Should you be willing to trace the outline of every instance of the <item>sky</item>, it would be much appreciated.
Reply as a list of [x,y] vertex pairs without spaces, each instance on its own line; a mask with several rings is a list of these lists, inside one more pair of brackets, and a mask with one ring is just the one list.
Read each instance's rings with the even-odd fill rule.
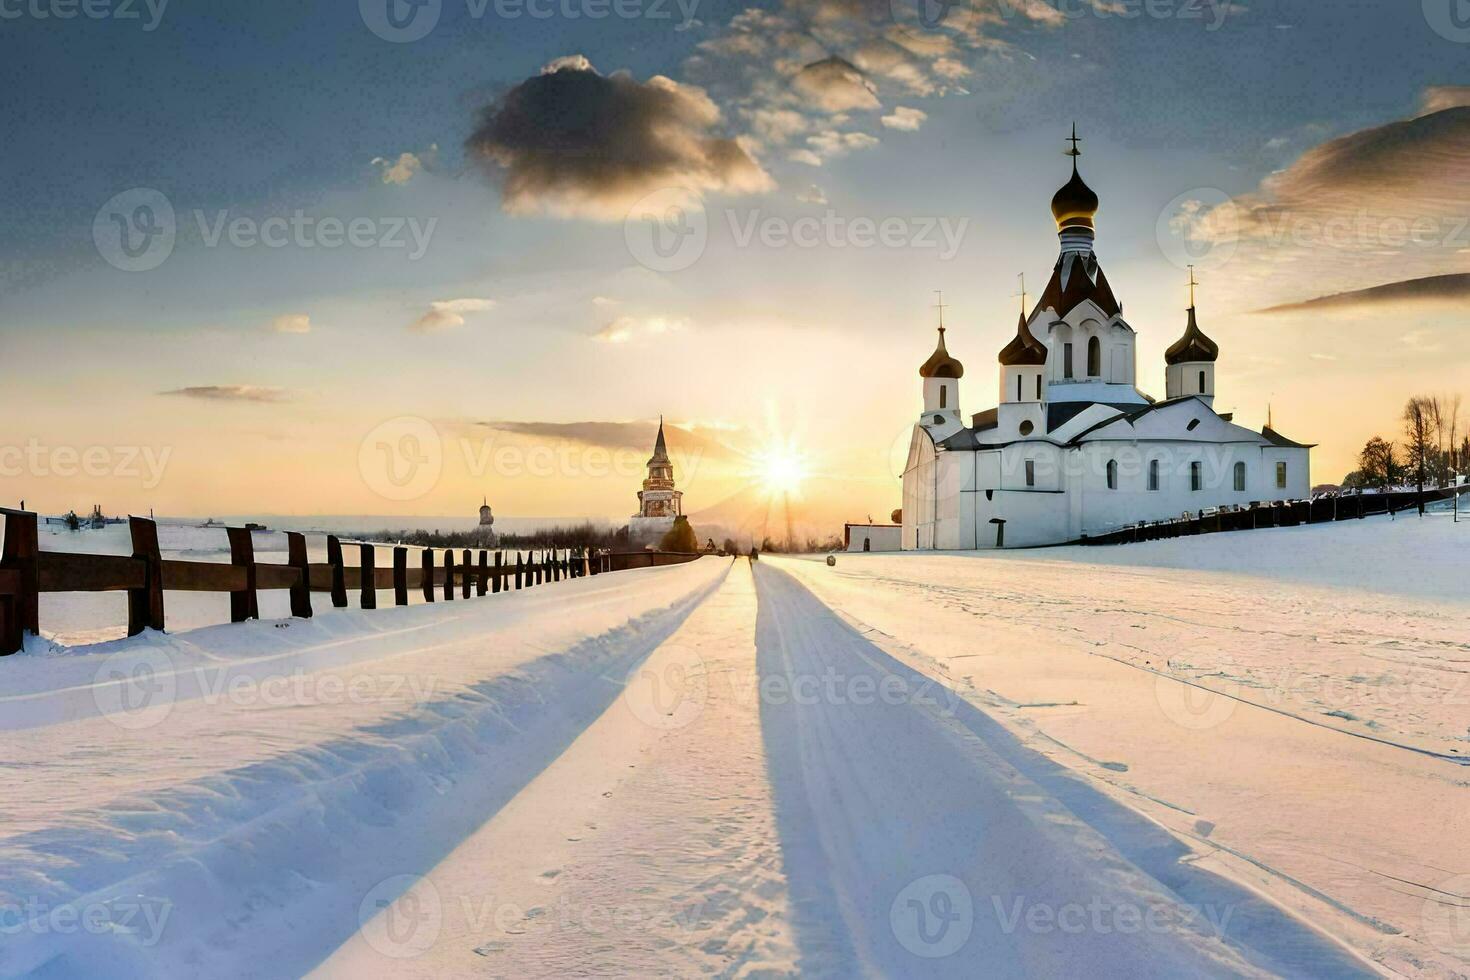
[[996,354],[1013,334],[1021,282],[1041,288],[1058,253],[1049,199],[1069,175],[1064,139],[1077,124],[1083,175],[1101,198],[1096,251],[1138,337],[1140,387],[1162,394],[1164,349],[1183,332],[1189,264],[1197,265],[1199,324],[1220,344],[1216,408],[1314,444],[1313,481],[1337,482],[1371,434],[1396,435],[1401,404],[1413,393],[1470,393],[1470,347],[1463,334],[1470,267],[1470,16],[1461,0],[967,0],[788,0],[756,6],[712,0],[374,0],[297,3],[161,0],[0,0],[0,76],[6,84],[0,220],[0,498],[53,513],[100,503],[108,513],[470,515],[484,497],[504,516],[627,516],[662,415],[688,513],[770,515],[774,506],[822,528],[888,515],[900,503],[899,456],[922,403],[917,369],[933,349],[937,291],[942,291],[950,351],[965,362],[964,411],[995,404]]

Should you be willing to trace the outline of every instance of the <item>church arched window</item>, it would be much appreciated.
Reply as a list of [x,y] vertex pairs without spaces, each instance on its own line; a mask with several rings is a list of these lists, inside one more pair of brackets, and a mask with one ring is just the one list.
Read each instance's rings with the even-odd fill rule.
[[1198,374],[1199,392],[1203,395],[1206,391],[1206,373],[1204,370],[1200,370]]
[[1157,492],[1160,488],[1160,460],[1154,459],[1149,462],[1148,481],[1148,490]]
[[1092,377],[1099,377],[1101,373],[1101,346],[1099,338],[1095,336],[1089,339],[1087,358],[1087,376]]
[[1115,491],[1118,487],[1118,465],[1116,460],[1109,460],[1106,468],[1107,488]]
[[939,388],[939,406],[942,410],[947,407],[947,385],[941,384]]
[[1238,492],[1243,492],[1246,488],[1246,465],[1243,461],[1239,461],[1234,464],[1234,490]]

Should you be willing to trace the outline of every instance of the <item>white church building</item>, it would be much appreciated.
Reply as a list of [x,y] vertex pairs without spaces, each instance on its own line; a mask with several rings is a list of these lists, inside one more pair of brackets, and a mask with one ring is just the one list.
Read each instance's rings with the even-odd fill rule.
[[1061,544],[1107,533],[1127,525],[1265,501],[1307,498],[1310,446],[1288,440],[1268,426],[1255,433],[1214,410],[1217,345],[1200,330],[1192,296],[1182,337],[1166,350],[1166,397],[1159,401],[1136,388],[1136,335],[1106,279],[1093,248],[1098,198],[1079,175],[1073,142],[1073,176],[1054,196],[1051,207],[1060,233],[1060,255],[1049,282],[1029,316],[1024,307],[1014,337],[998,354],[1001,403],[964,421],[959,393],[964,366],[946,350],[942,312],[936,350],[920,369],[925,407],[912,435],[904,473],[901,540],[903,550],[962,550]]

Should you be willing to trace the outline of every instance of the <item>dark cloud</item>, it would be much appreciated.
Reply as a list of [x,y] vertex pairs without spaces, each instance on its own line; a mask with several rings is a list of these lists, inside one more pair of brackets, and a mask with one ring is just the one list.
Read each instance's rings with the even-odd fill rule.
[[249,402],[278,402],[288,400],[288,394],[280,388],[252,385],[212,385],[208,386],[193,386],[159,392],[160,395],[184,397],[205,400]]
[[580,55],[554,61],[539,75],[522,82],[484,110],[466,149],[502,182],[504,209],[513,212],[544,211],[559,215],[621,220],[635,201],[659,189],[674,187],[691,191],[760,192],[772,187],[769,176],[737,140],[713,135],[722,114],[702,89],[680,84],[660,75],[640,83],[627,74],[601,75]]
[[[473,428],[543,439],[563,441],[612,450],[652,451],[659,422],[597,422],[593,421],[568,423],[498,420],[471,423]],[[730,455],[730,451],[724,444],[697,431],[665,423],[666,439],[672,452],[683,454],[698,453],[704,456],[719,457]]]
[[1363,289],[1333,294],[1299,302],[1278,305],[1256,311],[1262,314],[1275,314],[1325,310],[1357,310],[1413,303],[1463,302],[1470,299],[1470,274],[1450,274],[1390,283]]
[[857,110],[873,110],[881,107],[874,87],[863,72],[850,62],[836,55],[805,65],[793,79],[793,87],[827,113],[839,113]]

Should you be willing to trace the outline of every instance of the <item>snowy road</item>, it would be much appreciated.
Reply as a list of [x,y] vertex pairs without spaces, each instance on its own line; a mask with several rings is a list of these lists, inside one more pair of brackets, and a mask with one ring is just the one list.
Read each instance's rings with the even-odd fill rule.
[[[19,659],[1,708],[9,722],[0,795],[0,975],[275,976],[771,976],[1353,976],[1379,971],[1453,977],[1463,949],[1454,928],[1465,768],[1412,747],[1364,739],[1241,702],[1210,726],[1181,727],[1156,673],[1071,640],[1077,620],[1027,621],[1009,594],[1069,577],[1056,562],[873,558],[820,562],[716,560],[588,579],[468,603],[325,615],[281,630],[269,621]],[[1143,623],[1156,605],[1241,600],[1249,584],[1195,577],[1136,602]],[[1435,860],[1449,917],[1408,920]],[[1353,629],[1388,636],[1407,601],[1370,623],[1368,599],[1350,605]],[[1135,657],[1176,639],[1167,623],[1161,636],[1129,635]],[[1460,613],[1441,607],[1428,624],[1450,634]]]

